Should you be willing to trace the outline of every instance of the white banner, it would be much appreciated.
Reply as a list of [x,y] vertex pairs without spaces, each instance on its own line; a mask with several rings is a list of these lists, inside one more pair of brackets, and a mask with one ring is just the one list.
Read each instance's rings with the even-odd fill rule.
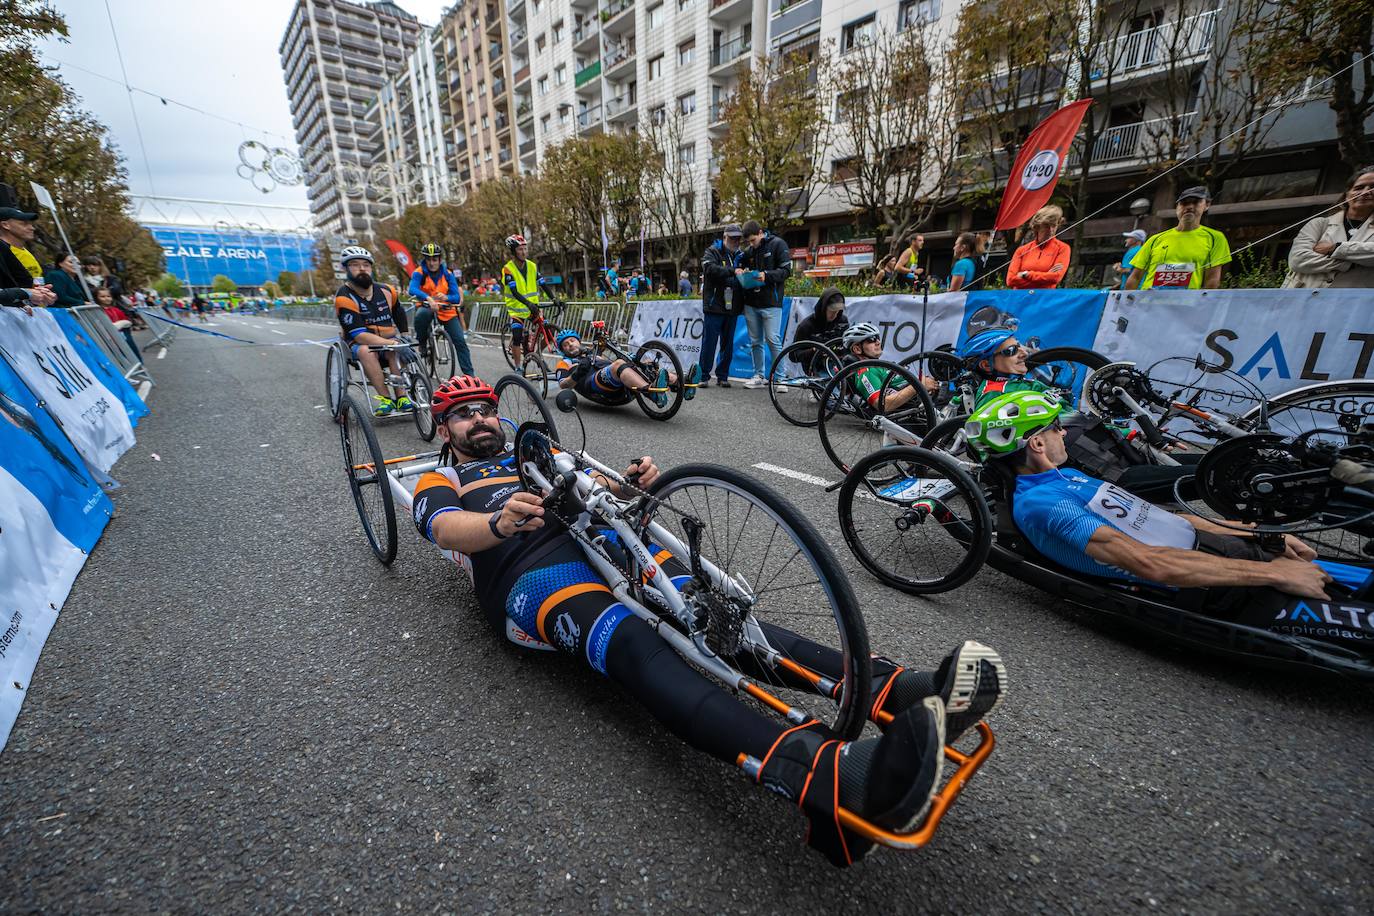
[[704,320],[701,299],[682,300],[649,300],[637,302],[629,330],[629,341],[632,346],[638,346],[650,340],[661,340],[668,344],[677,354],[684,366],[697,362],[700,351]]
[[85,559],[85,554],[58,531],[44,505],[4,468],[0,466],[0,577],[6,602],[0,609],[0,749],[3,747],[24,700],[37,659],[69,591]]
[[118,458],[134,444],[135,438],[131,422],[120,398],[109,390],[79,356],[53,317],[44,310],[36,308],[31,316],[18,309],[0,309],[0,347],[15,370],[58,422],[87,463],[106,475]]
[[1168,357],[1181,357],[1233,371],[1270,396],[1322,381],[1367,378],[1374,353],[1374,296],[1370,291],[1353,289],[1277,290],[1156,290],[1109,294],[1093,348],[1113,360],[1133,360],[1142,370]]

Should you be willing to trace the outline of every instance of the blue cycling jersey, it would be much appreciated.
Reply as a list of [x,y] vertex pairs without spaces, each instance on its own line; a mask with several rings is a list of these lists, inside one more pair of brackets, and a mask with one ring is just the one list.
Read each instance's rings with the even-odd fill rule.
[[1100,527],[1110,526],[1148,545],[1192,549],[1196,543],[1196,532],[1189,522],[1117,487],[1074,470],[1054,470],[1018,477],[1013,500],[1013,518],[1018,528],[1037,550],[1059,565],[1085,574],[1131,582],[1143,581],[1124,570],[1097,562],[1087,554],[1088,541]]

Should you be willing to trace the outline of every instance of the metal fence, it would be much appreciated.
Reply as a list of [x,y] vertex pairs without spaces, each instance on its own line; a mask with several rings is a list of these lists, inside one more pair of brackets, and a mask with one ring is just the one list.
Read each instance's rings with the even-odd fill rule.
[[[550,321],[560,327],[573,329],[584,335],[588,334],[592,321],[604,321],[608,332],[615,340],[626,340],[636,306],[636,302],[621,302],[617,300],[568,301],[563,313]],[[467,332],[498,338],[509,323],[503,303],[496,301],[467,302]],[[294,320],[311,320],[333,323],[336,318],[333,303],[321,304],[286,305],[274,310],[272,314],[276,317]],[[413,316],[413,309],[406,307],[407,314]]]
[[101,307],[93,304],[82,304],[68,309],[96,343],[120,368],[125,378],[131,381],[147,381],[151,386],[154,382],[141,360],[129,346],[121,332],[116,329],[108,316]]

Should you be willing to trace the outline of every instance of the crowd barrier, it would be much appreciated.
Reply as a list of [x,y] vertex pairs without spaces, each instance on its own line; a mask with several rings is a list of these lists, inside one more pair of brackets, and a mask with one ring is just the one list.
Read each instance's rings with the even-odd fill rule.
[[108,475],[116,460],[134,443],[134,428],[148,410],[125,374],[137,377],[106,345],[104,312],[74,309],[38,309],[32,315],[13,308],[0,309],[0,750],[4,746],[23,701],[40,652],[75,579],[110,518],[114,507],[104,489],[116,486]]

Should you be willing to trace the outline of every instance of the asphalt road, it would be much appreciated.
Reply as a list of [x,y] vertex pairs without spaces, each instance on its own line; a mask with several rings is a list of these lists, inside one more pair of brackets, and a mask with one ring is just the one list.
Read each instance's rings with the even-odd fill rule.
[[[279,343],[330,336],[329,326],[220,318],[215,329],[265,343],[254,347],[182,331],[166,358],[149,362],[158,382],[136,446],[117,464],[117,513],[79,578],[43,653],[26,704],[0,761],[0,911],[194,910],[816,912],[1372,912],[1374,705],[1368,690],[1253,671],[1095,627],[1089,617],[988,569],[955,593],[921,601],[879,586],[848,553],[837,531],[833,497],[814,484],[751,469],[811,513],[839,554],[863,603],[875,650],[928,664],[966,636],[997,646],[1008,663],[1013,693],[993,721],[1000,747],[922,852],[882,851],[841,872],[801,845],[802,817],[731,770],[683,746],[612,685],[563,658],[521,653],[485,629],[460,571],[402,526],[398,562],[386,570],[370,556],[342,473],[336,430],[323,409],[323,349]],[[633,410],[585,412],[594,454],[619,464],[648,450],[663,465],[707,459],[746,469],[761,461],[833,480],[814,433],[783,424],[762,390],[708,390],[666,425]],[[379,424],[385,450],[406,455],[420,442],[407,423]],[[491,346],[477,351],[478,370],[495,376],[500,355]]]

